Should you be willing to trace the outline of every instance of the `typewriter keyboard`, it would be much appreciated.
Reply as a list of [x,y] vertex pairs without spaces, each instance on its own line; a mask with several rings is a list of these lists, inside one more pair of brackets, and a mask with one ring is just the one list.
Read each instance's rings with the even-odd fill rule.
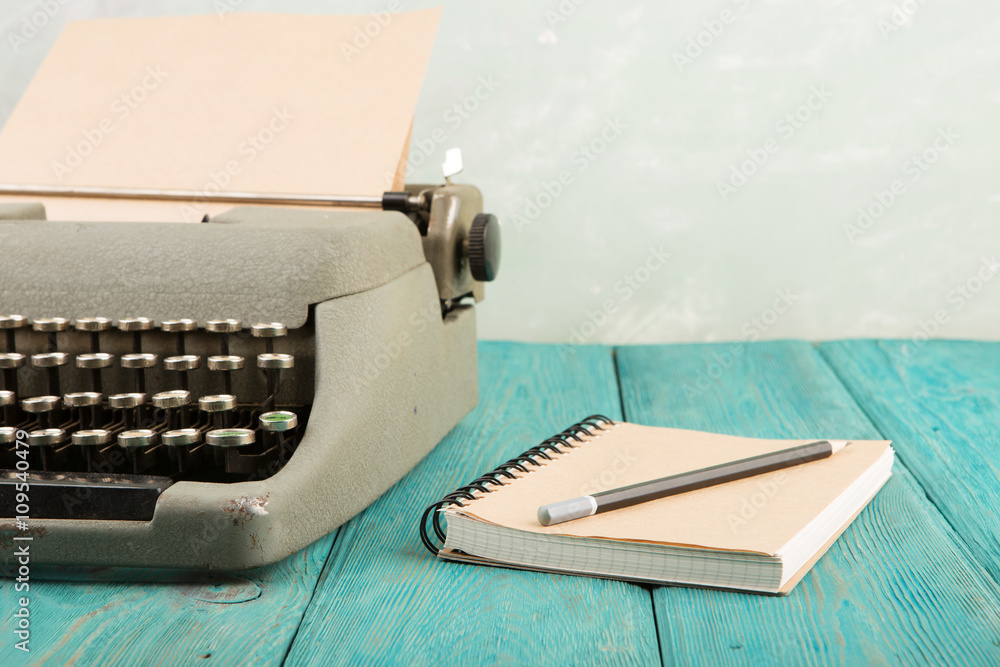
[[185,318],[155,323],[143,317],[114,320],[99,317],[70,320],[56,317],[30,320],[17,315],[0,316],[0,357],[2,426],[0,430],[0,468],[14,470],[24,455],[16,440],[26,440],[29,470],[50,473],[87,473],[170,477],[173,481],[186,480],[221,482],[261,479],[271,476],[291,457],[308,415],[308,401],[295,391],[282,390],[282,381],[311,382],[311,374],[296,369],[287,327],[277,322],[245,326],[239,320],[223,319],[200,323]]

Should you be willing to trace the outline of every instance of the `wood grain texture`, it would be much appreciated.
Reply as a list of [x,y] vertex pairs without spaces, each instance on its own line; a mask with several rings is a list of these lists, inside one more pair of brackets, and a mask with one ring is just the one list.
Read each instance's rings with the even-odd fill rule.
[[433,501],[592,412],[600,412],[619,419],[619,399],[611,351],[607,348],[583,348],[567,352],[555,346],[480,343],[480,404],[412,473],[343,529],[289,656],[288,665],[367,664],[658,664],[657,643],[649,591],[633,584],[444,562],[432,557],[419,542],[416,523],[423,509]]
[[[57,577],[68,580],[34,579],[30,582],[31,652],[27,655],[15,649],[12,633],[5,632],[0,645],[0,666],[72,664],[76,666],[191,665],[281,665],[308,603],[336,534],[331,534],[278,564],[234,575],[109,568],[38,569],[32,576]],[[5,616],[16,608],[17,593],[13,590],[13,580],[0,580],[0,606]]]
[[[903,464],[897,462],[892,480],[788,597],[778,598],[679,588],[660,588],[653,593],[664,664],[997,664],[1000,658],[1000,590],[943,519]],[[645,424],[671,426],[761,437],[878,439],[880,435],[812,346],[799,342],[619,348],[617,354],[626,419]]]
[[953,341],[931,341],[919,346],[910,341],[846,341],[820,345],[820,351],[880,431],[895,441],[899,456],[925,489],[928,496],[996,580],[1000,581],[1000,402],[1000,344]]

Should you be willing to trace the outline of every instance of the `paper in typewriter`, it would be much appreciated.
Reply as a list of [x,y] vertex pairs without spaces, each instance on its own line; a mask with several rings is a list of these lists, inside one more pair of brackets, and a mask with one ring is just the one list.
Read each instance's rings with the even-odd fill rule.
[[[0,183],[170,190],[343,195],[375,195],[401,187],[411,124],[440,15],[440,8],[380,16],[315,16],[237,13],[219,15],[91,20],[70,23],[58,39],[0,134]],[[102,213],[124,220],[176,218],[177,203],[66,200],[46,199],[50,219],[100,219]],[[38,201],[39,197],[5,197],[4,201]],[[232,204],[208,206],[214,212],[231,208]]]
[[528,532],[654,543],[774,555],[882,457],[891,444],[887,441],[855,441],[832,457],[775,472],[673,496],[548,527],[540,526],[536,517],[538,506],[783,449],[817,440],[772,440],[747,438],[678,429],[619,423],[609,434],[544,462],[543,466],[457,510],[487,522]]

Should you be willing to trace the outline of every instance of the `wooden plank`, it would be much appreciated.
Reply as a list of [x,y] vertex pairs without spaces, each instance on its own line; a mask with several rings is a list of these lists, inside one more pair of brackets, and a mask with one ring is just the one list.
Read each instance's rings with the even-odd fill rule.
[[[653,596],[665,664],[996,664],[1000,657],[1000,590],[980,564],[973,559],[903,465],[897,461],[893,478],[790,595],[782,598],[678,588],[657,588]],[[812,438],[817,437],[878,438],[879,434],[811,345],[799,341],[740,345],[696,345],[624,348],[617,351],[626,418],[637,422],[762,437]]]
[[910,341],[847,341],[821,345],[820,351],[880,431],[897,442],[898,454],[921,484],[932,501],[996,580],[1000,581],[1000,442],[1000,344],[934,340],[919,346]]
[[555,346],[484,343],[480,345],[480,403],[418,468],[361,515],[348,523],[339,539],[288,658],[288,665],[367,664],[569,664],[592,662],[651,664],[659,662],[649,591],[633,584],[443,562],[431,556],[421,545],[416,531],[418,518],[428,504],[588,414],[598,411],[619,418],[620,406],[611,351],[606,348],[576,348],[568,352]]
[[[31,654],[15,650],[12,630],[0,641],[0,665],[72,664],[78,667],[86,665],[220,665],[243,664],[280,665],[304,613],[335,536],[330,534],[302,551],[274,565],[234,575],[112,568],[33,569],[30,584]],[[22,593],[14,592],[12,580],[1,580],[0,603],[8,619]],[[57,577],[70,580],[41,580],[35,577]]]

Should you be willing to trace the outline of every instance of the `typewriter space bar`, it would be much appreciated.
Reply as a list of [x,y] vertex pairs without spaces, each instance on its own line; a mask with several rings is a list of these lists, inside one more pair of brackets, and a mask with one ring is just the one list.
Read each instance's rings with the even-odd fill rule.
[[[158,496],[174,482],[168,477],[115,474],[30,472],[27,477],[28,517],[35,519],[66,519],[148,521],[152,519]],[[14,518],[18,516],[18,506],[24,497],[18,498],[18,492],[24,492],[23,482],[14,470],[0,471],[0,518]]]

